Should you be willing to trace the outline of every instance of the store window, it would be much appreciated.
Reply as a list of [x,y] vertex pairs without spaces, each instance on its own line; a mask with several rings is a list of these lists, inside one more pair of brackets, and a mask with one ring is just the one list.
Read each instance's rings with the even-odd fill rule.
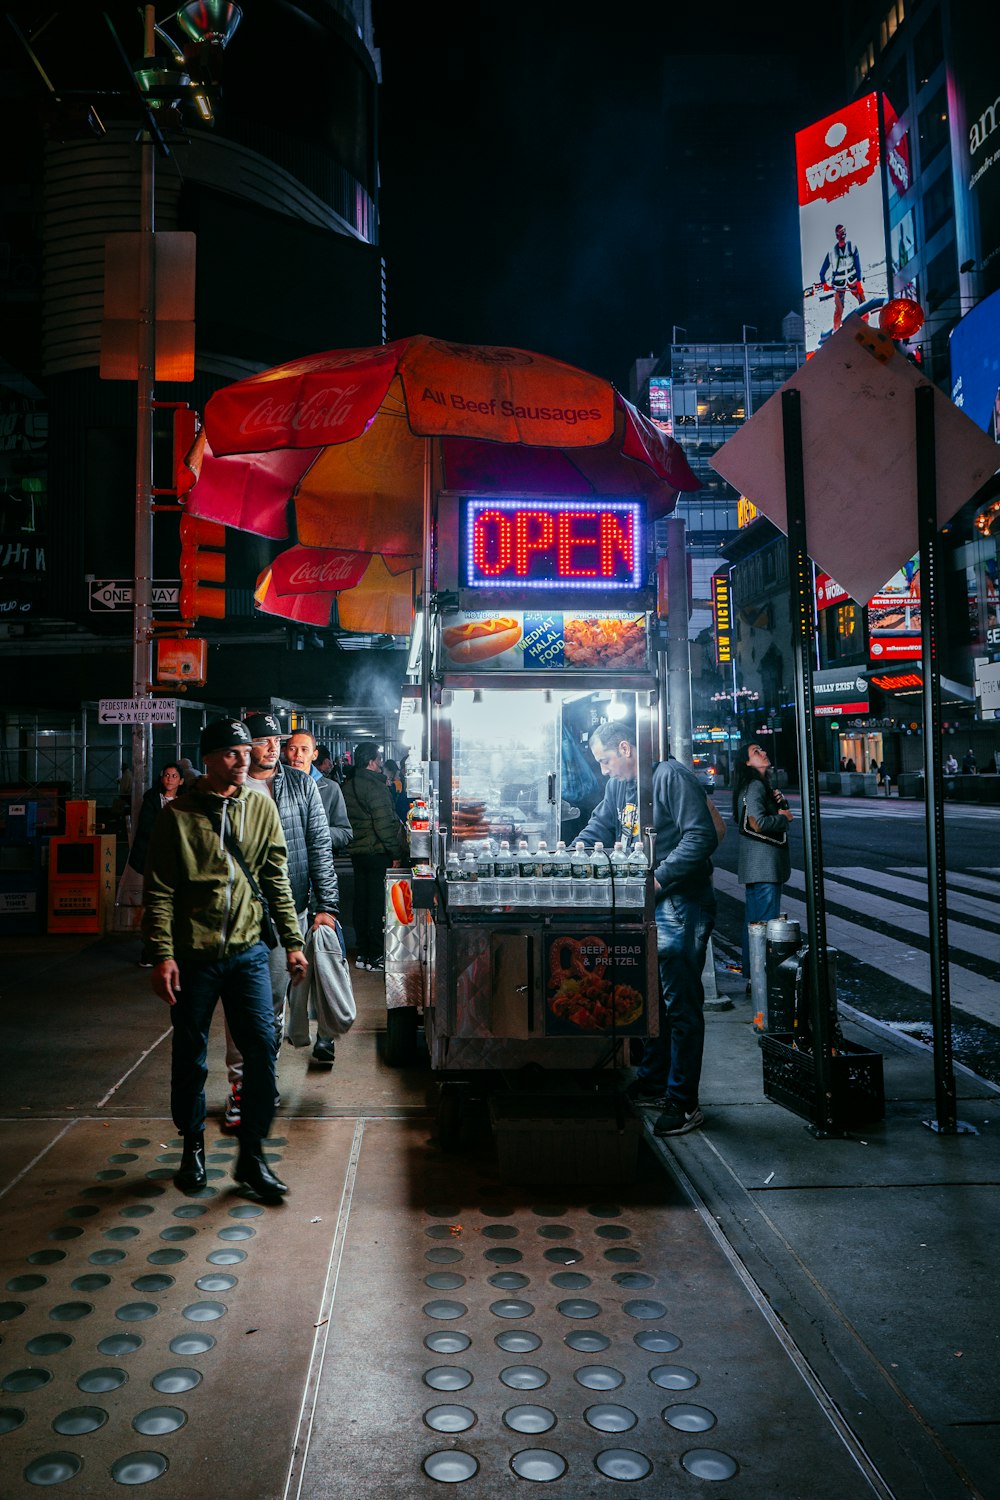
[[948,145],[949,139],[948,109],[946,91],[943,86],[936,91],[931,100],[918,114],[918,132],[920,144],[920,164],[922,172],[926,173],[939,152]]
[[938,309],[950,299],[958,296],[958,279],[955,242],[951,241],[928,265],[925,277],[925,288],[926,304],[929,309]]
[[940,11],[935,9],[928,17],[915,38],[913,50],[916,84],[918,90],[927,83],[935,69],[942,63],[944,54]]
[[927,190],[924,196],[924,230],[925,242],[929,242],[936,232],[951,220],[954,212],[954,196],[951,172],[945,170]]

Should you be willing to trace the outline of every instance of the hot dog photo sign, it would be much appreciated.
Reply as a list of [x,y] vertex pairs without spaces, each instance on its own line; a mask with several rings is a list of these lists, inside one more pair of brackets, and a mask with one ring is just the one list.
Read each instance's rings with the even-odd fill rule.
[[582,670],[602,667],[644,670],[647,659],[646,615],[625,611],[580,611],[512,611],[500,615],[478,610],[447,616],[442,627],[442,644],[446,666],[479,670]]

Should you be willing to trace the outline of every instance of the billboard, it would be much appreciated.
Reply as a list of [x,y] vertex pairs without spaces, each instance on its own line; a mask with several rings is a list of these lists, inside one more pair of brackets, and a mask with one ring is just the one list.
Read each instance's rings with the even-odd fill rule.
[[731,596],[728,573],[720,572],[712,575],[712,595],[713,617],[716,648],[716,664],[723,665],[732,662],[732,611]]
[[959,261],[974,260],[978,296],[1000,290],[1000,103],[996,61],[1000,38],[1000,11],[989,5],[952,5],[949,20],[948,96],[952,130]]
[[672,381],[670,377],[652,376],[649,382],[649,401],[650,415],[655,424],[669,435],[673,435],[672,398]]
[[997,291],[973,308],[951,331],[949,345],[953,401],[982,429],[1000,441],[1000,291]]
[[883,665],[900,660],[919,660],[921,656],[921,615],[919,557],[914,555],[884,586],[883,590],[873,596],[868,605],[869,657],[873,664]]
[[872,93],[797,133],[795,143],[803,281],[806,354],[815,352],[852,312],[866,317],[888,299],[888,259],[884,206],[885,191],[877,94]]
[[863,672],[854,666],[818,671],[813,674],[814,717],[836,717],[851,713],[867,715],[869,708],[868,682]]

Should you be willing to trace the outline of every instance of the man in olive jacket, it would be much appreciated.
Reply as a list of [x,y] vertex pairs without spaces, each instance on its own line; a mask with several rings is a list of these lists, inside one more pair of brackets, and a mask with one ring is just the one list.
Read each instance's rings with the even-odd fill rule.
[[171,1101],[174,1123],[183,1140],[183,1156],[175,1182],[182,1191],[197,1192],[206,1186],[204,1143],[206,1060],[211,1019],[219,997],[245,1065],[243,1116],[234,1177],[268,1199],[288,1191],[264,1161],[262,1147],[273,1117],[275,1086],[272,1001],[267,947],[261,939],[262,908],[233,850],[237,849],[268,904],[294,983],[302,980],[308,968],[287,870],[287,852],[278,812],[271,799],[246,793],[251,735],[240,721],[221,720],[205,726],[200,745],[205,772],[191,791],[176,798],[163,809],[154,826],[145,867],[143,936],[153,961],[151,980],[155,993],[170,1006],[173,1031]]
[[382,756],[375,742],[361,742],[354,749],[354,775],[344,784],[343,792],[354,837],[346,850],[351,858],[354,875],[354,923],[357,947],[356,968],[377,971],[384,971],[384,948],[383,929],[386,871],[407,855],[407,843],[405,830],[394,809],[391,792],[382,770]]

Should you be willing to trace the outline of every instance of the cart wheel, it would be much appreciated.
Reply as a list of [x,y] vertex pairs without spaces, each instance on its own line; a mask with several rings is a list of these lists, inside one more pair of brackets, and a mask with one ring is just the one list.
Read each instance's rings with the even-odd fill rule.
[[468,1092],[468,1086],[462,1083],[445,1083],[440,1086],[437,1120],[439,1145],[443,1151],[450,1154],[458,1151],[461,1143],[461,1128],[464,1111],[463,1104]]
[[412,1060],[415,1050],[418,1025],[418,1011],[410,1005],[387,1010],[386,1017],[385,1062],[390,1067],[403,1067]]

